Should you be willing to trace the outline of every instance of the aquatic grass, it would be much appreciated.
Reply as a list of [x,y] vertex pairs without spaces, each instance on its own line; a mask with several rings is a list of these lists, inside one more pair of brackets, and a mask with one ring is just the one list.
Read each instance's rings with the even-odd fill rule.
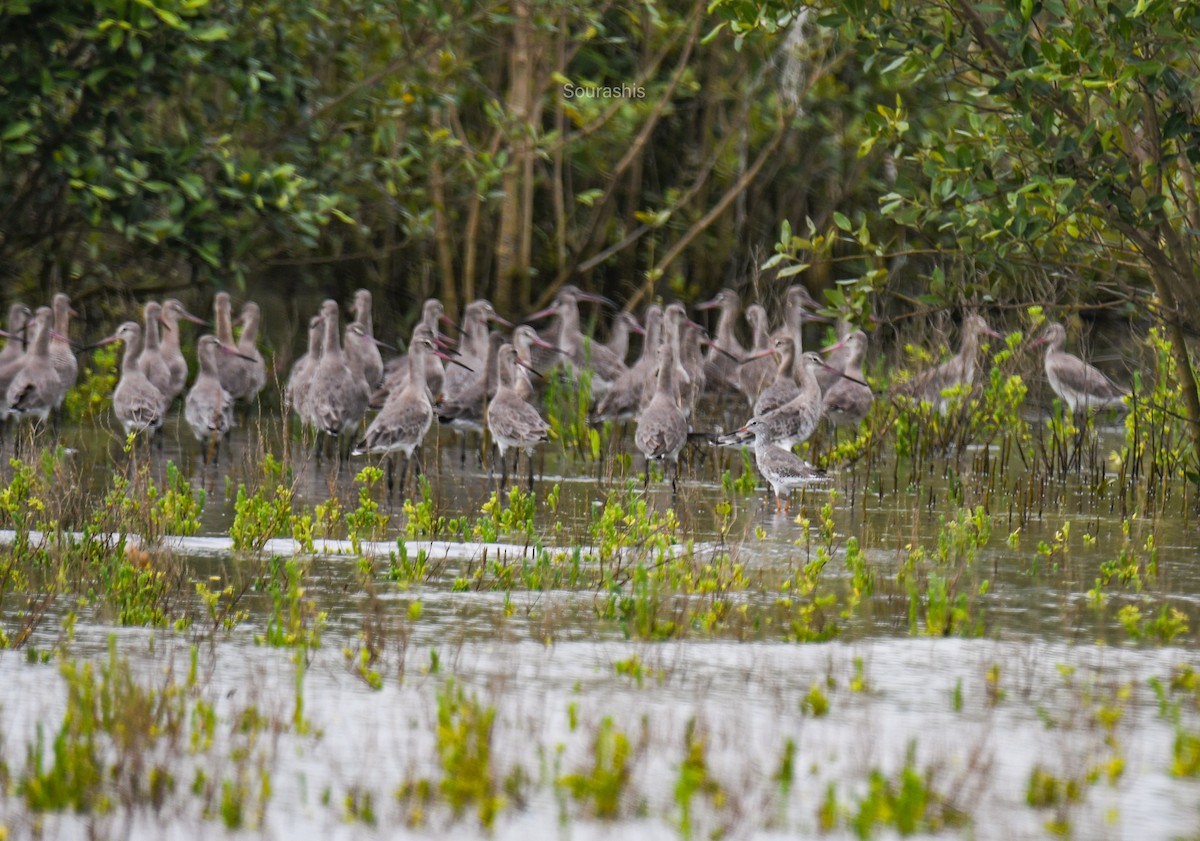
[[[601,431],[591,425],[590,416],[592,397],[592,372],[586,367],[582,369],[574,369],[573,377],[566,369],[559,369],[562,373],[550,375],[544,395],[545,419],[550,427],[552,440],[557,440],[564,449],[585,460],[599,461],[601,453]],[[585,359],[590,359],[591,339],[585,337],[584,344]]]
[[444,776],[437,786],[457,818],[469,807],[475,808],[481,827],[492,828],[505,801],[498,791],[497,774],[492,758],[492,734],[496,711],[494,707],[484,705],[475,694],[468,695],[457,681],[450,679],[437,691],[436,754]]
[[327,621],[327,613],[318,609],[315,600],[307,594],[304,584],[307,573],[307,562],[297,558],[281,558],[273,555],[267,560],[263,578],[257,585],[269,595],[271,608],[264,632],[254,638],[260,644],[274,647],[295,648],[308,652],[319,647],[322,633]]
[[563,775],[557,778],[557,784],[566,790],[574,800],[584,805],[589,815],[601,820],[613,821],[623,816],[622,804],[628,797],[628,790],[631,777],[631,759],[632,747],[628,736],[616,728],[612,718],[606,715],[598,726],[593,742],[591,767],[575,773]]
[[96,348],[89,353],[87,361],[82,367],[77,384],[67,391],[63,406],[66,418],[73,422],[98,423],[106,419],[111,411],[111,397],[119,378],[120,350],[114,346]]

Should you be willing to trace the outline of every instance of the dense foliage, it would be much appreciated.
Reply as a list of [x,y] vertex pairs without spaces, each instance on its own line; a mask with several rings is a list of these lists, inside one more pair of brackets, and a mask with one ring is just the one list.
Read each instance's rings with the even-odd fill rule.
[[348,3],[338,0],[236,4],[213,0],[31,2],[0,8],[0,258],[8,287],[33,293],[67,285],[78,299],[113,293],[150,294],[195,283],[236,289],[262,282],[314,289],[365,283],[397,305],[438,293],[450,307],[487,293],[507,312],[520,311],[575,276],[622,297],[664,291],[697,294],[727,283],[743,283],[770,250],[784,216],[826,221],[837,206],[874,206],[873,167],[857,157],[862,113],[874,108],[869,83],[835,51],[831,33],[809,24],[737,44],[700,3]]

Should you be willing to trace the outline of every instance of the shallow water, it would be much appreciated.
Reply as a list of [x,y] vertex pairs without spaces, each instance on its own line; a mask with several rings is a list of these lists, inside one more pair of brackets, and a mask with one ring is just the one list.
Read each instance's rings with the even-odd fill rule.
[[[747,583],[718,592],[667,590],[656,610],[677,621],[674,633],[654,633],[605,611],[612,594],[593,577],[585,587],[501,585],[493,572],[474,574],[497,557],[516,566],[580,548],[585,573],[597,573],[595,521],[610,493],[623,493],[623,469],[548,452],[539,466],[534,540],[508,534],[489,545],[416,537],[401,541],[409,558],[425,552],[430,572],[411,581],[388,578],[404,518],[400,495],[373,490],[390,523],[384,534],[360,547],[373,573],[365,587],[359,557],[340,535],[304,553],[289,537],[276,538],[264,552],[304,560],[304,599],[326,615],[318,649],[262,645],[275,617],[270,592],[255,583],[238,605],[249,613],[232,631],[213,633],[199,621],[182,630],[117,627],[105,612],[61,599],[34,633],[28,651],[0,652],[0,758],[12,779],[0,804],[0,826],[12,837],[217,838],[235,834],[221,808],[221,786],[196,785],[196,771],[247,788],[241,825],[267,837],[589,838],[895,836],[897,827],[863,824],[873,774],[898,790],[906,758],[944,814],[918,825],[917,837],[1032,838],[1059,832],[1090,839],[1194,837],[1200,822],[1200,781],[1171,773],[1178,734],[1200,731],[1195,691],[1177,690],[1178,724],[1164,713],[1150,681],[1200,667],[1195,650],[1200,538],[1181,503],[1158,518],[1122,520],[1115,493],[1097,494],[1083,477],[1055,478],[1032,506],[1012,503],[1024,475],[1015,467],[987,488],[972,472],[973,459],[924,465],[915,479],[886,459],[841,470],[831,485],[795,494],[791,514],[778,514],[763,490],[731,494],[722,488],[721,470],[741,473],[741,456],[722,450],[684,475],[677,498],[661,480],[644,492],[650,510],[679,516],[675,552],[717,569],[739,563]],[[158,808],[118,802],[83,813],[30,811],[19,786],[40,727],[48,743],[61,726],[68,690],[50,650],[102,664],[112,637],[140,683],[153,686],[184,678],[195,645],[199,676],[187,697],[212,704],[219,724],[212,748],[172,751],[173,791]],[[268,421],[240,430],[217,468],[202,466],[193,440],[170,432],[148,463],[161,480],[168,459],[208,492],[199,534],[150,547],[181,562],[189,580],[219,586],[259,581],[264,561],[233,552],[229,536],[238,484],[258,482],[262,452],[284,453],[280,432]],[[456,817],[447,796],[397,797],[403,786],[427,779],[436,793],[449,772],[438,760],[439,704],[451,679],[494,712],[489,759],[501,805],[490,832],[470,804]],[[488,498],[487,472],[471,454],[461,467],[456,439],[428,440],[424,457],[438,514],[475,518]],[[563,776],[592,773],[604,718],[628,738],[629,755],[614,817],[600,820],[593,802],[571,798]],[[334,470],[292,450],[290,481],[296,510],[339,497],[347,511],[356,505],[358,461]],[[126,459],[104,431],[68,429],[76,480],[99,495]],[[825,642],[796,642],[796,581],[822,550],[829,554],[816,591],[834,598],[817,629],[838,632]],[[899,579],[917,546],[934,555],[960,509],[983,505],[990,538]],[[1118,611],[1132,605],[1146,618],[1174,607],[1189,623],[1174,639],[1133,639]],[[940,575],[965,614],[947,638],[929,635],[928,585]],[[1138,560],[1136,581],[1093,589],[1104,565],[1123,553]],[[845,558],[850,538],[861,547],[871,584],[858,605],[847,606],[857,581]],[[1026,800],[1035,769],[1062,787],[1052,803],[1036,808]],[[256,734],[238,728],[248,707],[275,724]],[[377,690],[355,669],[362,650],[373,650]],[[779,778],[788,743],[795,750],[789,784]],[[687,769],[703,781],[689,799],[682,793]],[[1119,431],[1102,431],[1099,452],[1115,449]],[[65,643],[60,622],[77,612],[73,641]],[[556,511],[549,511],[544,496],[555,482],[561,489]],[[828,503],[832,529],[819,524]]]

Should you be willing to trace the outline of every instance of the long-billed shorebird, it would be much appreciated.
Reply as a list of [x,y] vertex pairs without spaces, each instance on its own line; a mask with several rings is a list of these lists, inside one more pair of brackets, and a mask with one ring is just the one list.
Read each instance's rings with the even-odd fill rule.
[[720,309],[715,334],[715,342],[727,352],[723,353],[711,348],[705,356],[705,375],[710,388],[738,391],[739,385],[739,362],[747,356],[747,351],[741,344],[736,335],[735,328],[741,312],[741,302],[736,292],[727,288],[722,290],[712,299],[696,306],[699,310]]
[[1061,323],[1049,323],[1040,337],[1034,342],[1034,346],[1046,345],[1044,369],[1051,388],[1073,414],[1093,412],[1111,408],[1126,408],[1125,399],[1130,393],[1119,387],[1092,365],[1065,351],[1066,331]]
[[561,352],[562,360],[573,368],[577,378],[584,371],[590,372],[592,393],[598,397],[603,395],[627,368],[623,358],[619,358],[605,345],[594,342],[582,333],[578,305],[579,300],[586,300],[610,303],[607,299],[565,287],[558,295],[554,304],[527,317],[527,322],[554,314],[557,321],[557,346]]
[[[406,380],[409,368],[406,353],[389,359],[385,363],[384,383],[372,393],[371,402],[372,407],[377,408],[381,407],[391,391],[402,389]],[[417,326],[423,326],[434,343],[440,350],[445,350],[448,345],[443,343],[443,338],[438,325],[445,324],[457,330],[455,323],[446,316],[441,301],[436,298],[429,298],[423,303],[422,314]],[[436,356],[426,355],[426,384],[435,400],[443,393],[444,366]]]
[[313,376],[320,359],[323,342],[324,328],[324,319],[322,315],[315,315],[309,321],[307,349],[293,364],[284,391],[284,408],[293,412],[298,416],[303,427],[312,425],[308,415],[308,396]]
[[774,339],[771,348],[749,357],[751,359],[758,355],[773,357],[776,363],[775,376],[769,385],[760,392],[753,406],[754,415],[761,415],[773,410],[789,402],[799,394],[799,387],[793,375],[795,351],[794,341],[790,336],[782,335]]
[[53,408],[57,410],[61,408],[67,392],[76,384],[78,373],[78,362],[69,340],[70,320],[72,316],[78,317],[78,313],[72,308],[69,297],[64,292],[53,295],[52,304],[54,319],[49,353],[59,380],[55,395]]
[[[460,460],[465,462],[465,446],[466,434],[471,432],[482,434],[488,401],[495,396],[499,386],[499,350],[506,342],[505,336],[496,330],[490,334],[484,358],[480,370],[474,372],[474,379],[454,396],[445,398],[437,406],[436,411],[439,421],[453,429],[461,437]],[[453,358],[442,354],[440,358],[449,359]]]
[[183,392],[186,387],[189,372],[187,362],[182,352],[180,330],[180,322],[185,320],[208,327],[207,322],[189,312],[179,300],[172,298],[164,301],[162,307],[162,317],[166,328],[160,339],[160,350],[170,372],[169,388],[172,400]]
[[163,396],[164,404],[169,406],[175,395],[171,391],[171,373],[170,368],[161,350],[161,329],[165,323],[162,317],[163,308],[159,302],[149,301],[144,305],[143,312],[142,350],[137,361],[138,366],[144,376]]
[[387,458],[387,484],[390,492],[394,487],[394,453],[403,453],[405,460],[400,479],[400,487],[403,494],[410,463],[414,465],[415,476],[421,475],[422,469],[418,451],[432,422],[434,411],[429,390],[425,382],[425,355],[453,361],[451,357],[439,351],[429,336],[417,335],[407,348],[410,372],[403,389],[391,393],[381,410],[371,422],[364,437],[352,451],[352,455],[381,455]]
[[593,422],[609,420],[617,421],[633,419],[641,406],[643,392],[652,396],[652,380],[657,363],[658,347],[662,340],[663,309],[657,305],[652,305],[645,311],[645,333],[641,353],[635,364],[619,377],[596,405],[591,416]]
[[61,381],[51,355],[51,345],[54,333],[53,326],[55,316],[53,310],[47,307],[40,307],[35,315],[36,332],[13,377],[7,388],[5,405],[10,415],[35,419],[40,422],[45,422],[59,397]]
[[223,346],[214,335],[203,335],[197,342],[197,353],[199,372],[184,401],[184,418],[195,436],[203,445],[203,464],[218,460],[221,440],[225,438],[233,427],[234,398],[220,383],[217,360],[219,354],[236,354],[237,352]]
[[532,492],[534,479],[533,452],[537,444],[547,442],[549,438],[550,427],[540,415],[535,407],[520,397],[515,386],[518,361],[516,349],[509,343],[500,348],[498,356],[499,385],[495,396],[489,403],[487,409],[487,425],[497,449],[502,468],[501,487],[507,485],[508,467],[505,455],[507,450],[514,450],[514,473],[520,452],[526,452],[529,468],[529,488]]
[[635,444],[645,459],[645,483],[649,483],[650,461],[673,462],[672,489],[676,492],[679,472],[679,455],[687,441],[688,429],[687,420],[680,406],[676,380],[677,366],[674,358],[675,349],[668,340],[659,344],[657,356],[657,365],[654,394],[650,402],[638,415],[634,438]]
[[[818,354],[809,352],[801,355],[802,365],[801,383],[798,394],[787,403],[771,411],[751,419],[762,421],[762,428],[770,443],[787,450],[807,440],[817,428],[822,414],[821,392],[815,376],[816,371],[826,366]],[[718,437],[718,443],[724,445],[745,444],[757,433],[751,432],[748,423],[736,431]]]
[[27,305],[20,303],[15,303],[10,306],[7,322],[7,328],[8,338],[4,346],[0,351],[0,371],[23,356],[28,345],[27,326],[34,314]]
[[384,366],[379,344],[375,340],[373,325],[373,301],[371,292],[365,289],[359,289],[355,293],[350,311],[355,317],[353,324],[359,325],[363,333],[370,341],[349,342],[348,336],[344,346],[353,371],[361,372],[372,392],[383,384]]
[[803,323],[808,320],[825,321],[825,319],[812,314],[818,306],[806,288],[799,284],[794,284],[786,291],[784,305],[784,324],[775,332],[774,336],[787,335],[793,339],[796,356],[792,372],[798,384],[804,376],[802,357],[804,351],[803,340]]
[[536,330],[529,325],[521,324],[514,328],[512,336],[512,343],[517,352],[518,362],[515,372],[517,376],[515,387],[519,396],[526,401],[532,401],[535,391],[530,375],[538,376],[535,367],[535,356],[538,351],[556,352],[556,348],[539,336]]
[[25,304],[15,303],[10,306],[7,324],[7,337],[5,345],[0,351],[0,441],[1,439],[10,414],[5,397],[9,386],[23,362],[36,325],[33,321],[33,312]]
[[240,367],[241,371],[235,382],[238,388],[230,391],[236,400],[253,402],[266,383],[265,362],[257,346],[257,341],[261,320],[261,311],[259,305],[251,300],[243,304],[237,323],[242,327],[235,349],[237,353],[232,359],[233,363]]
[[463,367],[453,366],[445,370],[443,381],[443,392],[447,398],[454,398],[463,389],[469,386],[475,380],[475,372],[483,372],[489,339],[489,322],[495,322],[511,329],[512,324],[497,313],[489,301],[482,299],[471,302],[464,309],[460,328],[462,333],[458,351]]
[[897,394],[906,395],[920,402],[927,402],[936,407],[941,414],[947,414],[951,402],[945,393],[962,388],[971,389],[978,365],[977,361],[981,335],[1002,339],[1000,334],[990,328],[981,316],[972,313],[966,320],[963,326],[960,349],[957,354],[941,364],[919,374],[896,389]]
[[[680,358],[682,342],[682,334],[689,319],[682,303],[674,302],[665,306],[663,314],[662,335],[659,345],[666,344],[671,348],[670,357],[673,368],[672,380],[673,396],[678,407],[683,410],[683,392],[689,380],[689,375]],[[644,381],[642,394],[639,405],[639,410],[645,410],[653,399],[657,389],[657,372],[659,368],[659,359],[656,347],[653,367]]]
[[834,378],[833,382],[825,391],[822,399],[824,414],[836,426],[855,426],[865,418],[870,411],[874,398],[871,388],[864,382],[863,365],[867,343],[867,336],[862,330],[856,330],[828,349],[834,353],[842,351],[846,354],[841,376]]
[[628,355],[631,334],[644,335],[644,330],[635,317],[631,313],[622,311],[614,318],[609,339],[605,345],[614,356],[624,362]]
[[163,395],[143,374],[138,364],[143,344],[142,328],[137,322],[127,321],[120,325],[112,335],[97,344],[103,345],[119,341],[124,344],[120,378],[112,397],[113,412],[127,436],[146,432],[155,433],[162,425],[166,408]]
[[770,439],[771,432],[764,418],[755,417],[749,421],[744,428],[754,437],[754,452],[758,470],[768,482],[776,498],[776,512],[780,512],[784,500],[790,511],[790,494],[793,489],[829,480],[826,473],[801,459],[791,452],[774,445]]
[[[237,346],[233,333],[232,302],[229,293],[222,291],[214,296],[214,324],[216,336],[222,345],[230,350],[236,350]],[[217,360],[219,377],[223,387],[232,394],[240,390],[241,364],[231,356],[224,358],[219,356]]]
[[367,410],[370,396],[365,381],[352,375],[340,343],[339,328],[339,307],[334,300],[326,300],[321,307],[324,326],[321,357],[314,372],[309,388],[310,417],[317,432],[316,450],[319,461],[323,439],[327,436],[336,442],[341,436],[357,427]]
[[771,383],[776,366],[768,359],[772,339],[769,329],[768,317],[765,308],[758,304],[753,304],[746,309],[745,318],[751,324],[753,340],[752,350],[743,360],[738,377],[738,388],[746,397],[750,406],[754,405],[762,391]]
[[[845,371],[850,354],[850,347],[846,345],[844,340],[853,332],[852,327],[846,319],[842,318],[836,322],[836,342],[821,351],[825,354],[825,361],[828,366],[835,371]],[[841,380],[836,374],[823,370],[816,376],[823,393]]]

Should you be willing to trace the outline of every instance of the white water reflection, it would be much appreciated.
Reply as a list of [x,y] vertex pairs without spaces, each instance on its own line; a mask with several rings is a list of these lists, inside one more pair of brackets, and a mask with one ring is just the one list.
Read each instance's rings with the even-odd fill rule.
[[[421,625],[409,645],[403,679],[391,676],[377,692],[349,673],[340,651],[321,650],[304,680],[304,712],[318,736],[283,735],[266,755],[272,790],[259,836],[294,839],[361,838],[373,832],[346,819],[345,796],[370,792],[378,831],[384,838],[677,838],[680,809],[674,797],[689,719],[704,741],[708,770],[725,795],[721,809],[696,797],[695,838],[721,827],[740,839],[813,837],[830,784],[843,808],[853,812],[874,769],[894,778],[911,748],[917,768],[967,813],[970,822],[945,834],[986,840],[1042,837],[1054,810],[1032,810],[1024,799],[1034,767],[1064,778],[1098,776],[1063,813],[1075,838],[1145,839],[1179,837],[1194,831],[1200,816],[1197,782],[1170,776],[1174,729],[1160,714],[1148,680],[1196,657],[1180,649],[1139,650],[1051,643],[942,640],[879,640],[799,646],[782,644],[565,642],[549,645],[506,641],[446,643],[437,629]],[[490,834],[469,814],[452,823],[445,807],[429,806],[421,829],[405,829],[409,814],[394,795],[407,780],[442,777],[436,760],[437,690],[451,674],[497,712],[492,738],[493,764],[499,780],[521,765],[527,776],[524,805],[508,800]],[[202,653],[203,691],[226,717],[247,703],[287,721],[295,704],[292,653],[229,641],[214,659]],[[6,689],[0,724],[10,765],[34,738],[37,725],[52,736],[62,715],[64,687],[53,666],[27,664],[20,653],[0,653],[0,682]],[[594,731],[607,715],[635,746],[620,821],[597,823],[553,784],[558,775],[591,769]],[[186,769],[200,760],[181,755],[177,805],[156,816],[147,809],[135,814],[129,838],[226,838],[222,825],[188,806]],[[187,654],[177,642],[159,639],[151,650],[146,631],[124,631],[118,645],[148,681],[172,663],[178,675],[185,673]],[[45,838],[85,838],[93,821],[101,837],[123,837],[128,816],[119,805],[109,817],[45,815]],[[786,798],[774,778],[788,738],[796,744],[796,783]],[[801,702],[816,684],[829,700],[828,713],[819,717],[801,712]],[[644,666],[643,683],[614,674],[614,665],[637,654]],[[77,647],[102,657],[104,628],[85,628]],[[1121,709],[1111,733],[1097,723],[1099,709]],[[17,839],[30,830],[23,816],[7,826]],[[1118,757],[1124,769],[1110,781],[1104,770]],[[438,650],[441,673],[429,674],[430,650]],[[10,792],[5,814],[25,814]],[[825,837],[854,837],[845,826]]]

